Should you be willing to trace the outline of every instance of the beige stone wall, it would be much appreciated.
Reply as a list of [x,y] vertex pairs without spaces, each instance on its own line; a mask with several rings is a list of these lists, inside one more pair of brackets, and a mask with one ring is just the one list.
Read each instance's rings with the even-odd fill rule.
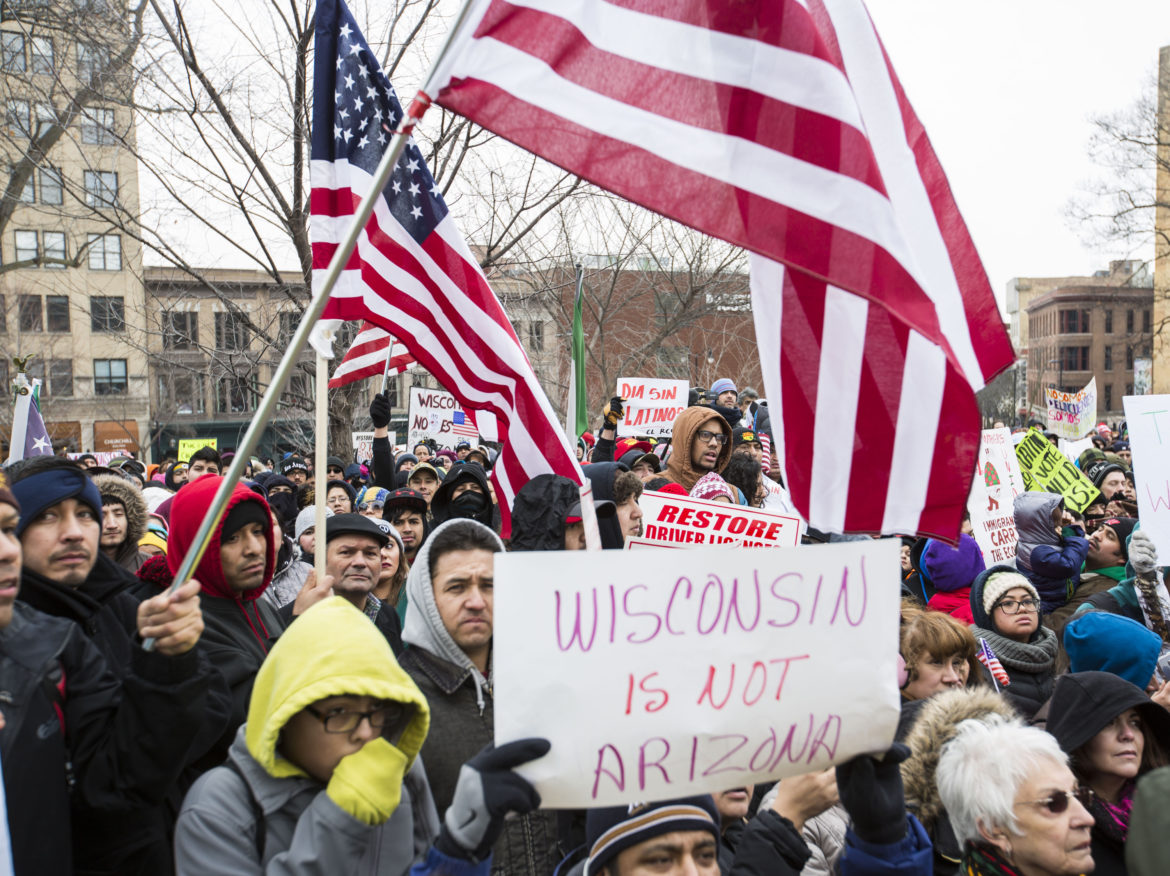
[[1156,188],[1157,206],[1155,212],[1155,274],[1154,319],[1158,330],[1155,336],[1153,371],[1153,392],[1158,393],[1170,393],[1170,289],[1170,46],[1161,47],[1159,55],[1158,129],[1159,141]]

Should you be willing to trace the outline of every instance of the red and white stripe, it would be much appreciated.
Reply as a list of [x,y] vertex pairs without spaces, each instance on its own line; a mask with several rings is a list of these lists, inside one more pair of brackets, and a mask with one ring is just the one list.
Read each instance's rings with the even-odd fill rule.
[[973,393],[1013,360],[988,280],[930,145],[900,86],[861,0],[683,0],[472,0],[467,19],[425,89],[446,107],[622,196],[758,254],[753,260],[753,307],[779,458],[795,501],[812,525],[828,530],[901,531],[956,537],[977,450],[979,422]]
[[[326,306],[319,330],[335,329],[339,320],[366,320],[387,330],[405,344],[416,360],[453,394],[464,409],[488,410],[500,423],[504,445],[491,473],[501,499],[505,534],[509,533],[509,509],[517,489],[537,474],[553,471],[580,483],[584,477],[508,318],[450,216],[444,218],[420,245],[395,220],[381,197]],[[315,283],[319,283],[361,199],[373,184],[370,175],[346,162],[313,161],[311,202],[313,263]]]
[[329,388],[336,388],[366,378],[380,376],[384,373],[395,376],[415,367],[416,361],[401,342],[394,342],[391,334],[369,322],[365,322],[329,381]]

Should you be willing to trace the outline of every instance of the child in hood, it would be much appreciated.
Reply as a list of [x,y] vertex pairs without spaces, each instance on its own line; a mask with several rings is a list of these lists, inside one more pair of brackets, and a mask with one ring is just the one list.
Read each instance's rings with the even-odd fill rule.
[[1088,554],[1089,544],[1082,525],[1074,522],[1064,509],[1063,497],[1057,494],[1032,491],[1019,494],[1014,500],[1014,517],[1018,535],[1016,567],[1035,587],[1042,601],[1041,609],[1044,614],[1054,610],[1066,603],[1080,582],[1080,572]]
[[975,578],[986,569],[981,552],[972,535],[962,534],[957,547],[953,548],[941,541],[930,539],[922,555],[922,563],[935,590],[927,605],[928,609],[947,613],[968,626],[974,623],[970,602],[971,586]]

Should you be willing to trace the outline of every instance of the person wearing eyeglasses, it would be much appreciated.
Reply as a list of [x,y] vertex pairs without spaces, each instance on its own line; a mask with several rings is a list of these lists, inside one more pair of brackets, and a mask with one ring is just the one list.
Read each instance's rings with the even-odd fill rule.
[[178,876],[257,873],[408,873],[441,873],[453,876],[488,876],[491,847],[509,809],[524,812],[539,805],[539,795],[509,768],[548,751],[548,742],[524,739],[471,759],[451,809],[458,815],[441,824],[419,754],[431,723],[426,699],[396,661],[386,641],[361,613],[339,595],[318,603],[304,613],[275,646],[257,676],[246,724],[239,729],[225,764],[200,777],[185,798],[175,830],[175,863]]
[[970,603],[974,624],[970,627],[977,644],[985,643],[1007,673],[1008,683],[997,682],[985,665],[982,669],[986,682],[999,688],[1024,719],[1030,720],[1052,694],[1058,643],[1055,633],[1041,624],[1041,600],[1036,588],[1027,578],[1008,566],[996,565],[976,577],[971,589]]
[[1141,688],[1110,672],[1088,671],[1065,675],[1056,681],[1046,727],[1070,758],[1071,766],[1082,787],[1088,790],[1087,806],[1095,821],[1092,830],[1092,851],[1098,876],[1126,873],[1125,845],[1137,782],[1150,770],[1166,765],[1170,746],[1170,712],[1151,700]]
[[684,487],[689,493],[703,476],[711,472],[721,472],[731,457],[732,451],[732,430],[726,419],[712,412],[711,407],[693,406],[682,411],[675,420],[672,429],[671,452],[666,462],[665,478]]
[[1090,833],[1094,820],[1078,796],[1078,783],[1057,740],[1045,731],[992,715],[960,723],[953,739],[943,747],[937,770],[938,793],[964,855],[958,871],[966,876],[1075,876],[1095,872]]

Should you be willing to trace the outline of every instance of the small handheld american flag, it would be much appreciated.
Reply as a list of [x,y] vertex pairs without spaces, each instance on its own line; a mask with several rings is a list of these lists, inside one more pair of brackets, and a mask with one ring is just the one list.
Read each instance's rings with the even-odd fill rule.
[[997,692],[1001,686],[1005,687],[1010,685],[1010,677],[984,638],[979,638],[980,649],[977,655],[978,659],[989,671],[992,675]]

